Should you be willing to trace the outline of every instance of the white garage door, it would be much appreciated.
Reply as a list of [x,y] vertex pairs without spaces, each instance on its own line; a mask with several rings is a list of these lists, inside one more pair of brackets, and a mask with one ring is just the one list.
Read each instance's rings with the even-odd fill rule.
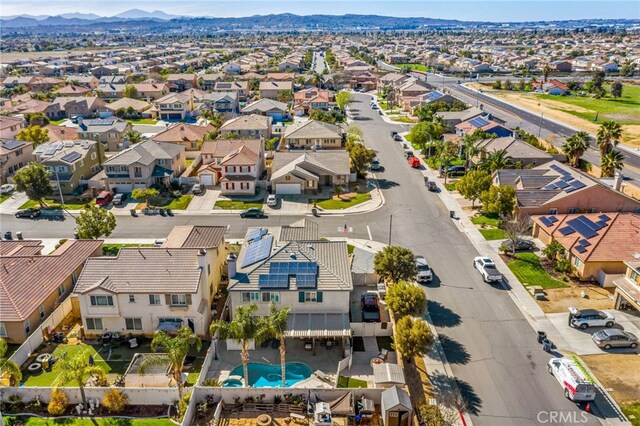
[[205,186],[213,186],[214,184],[214,176],[212,175],[202,174],[204,175],[200,175],[200,183]]
[[122,193],[124,192],[128,193],[132,191],[132,185],[130,184],[114,184],[110,186],[112,187],[110,188],[117,190],[118,193]]
[[301,188],[300,184],[277,184],[276,187],[276,194],[282,195],[293,194],[301,194]]

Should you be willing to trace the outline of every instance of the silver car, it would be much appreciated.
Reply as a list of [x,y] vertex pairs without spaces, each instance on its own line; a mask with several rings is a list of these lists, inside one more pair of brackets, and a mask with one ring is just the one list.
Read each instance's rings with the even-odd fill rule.
[[601,330],[593,334],[592,338],[598,347],[607,350],[613,348],[636,348],[638,345],[638,339],[634,334],[617,329],[611,328]]

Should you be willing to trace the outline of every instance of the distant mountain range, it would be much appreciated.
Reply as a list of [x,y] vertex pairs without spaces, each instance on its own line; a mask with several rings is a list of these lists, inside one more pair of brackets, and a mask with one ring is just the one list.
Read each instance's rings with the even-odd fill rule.
[[21,18],[38,21],[59,22],[56,20],[51,20],[48,18],[62,18],[70,20],[75,20],[75,19],[106,22],[112,21],[116,18],[120,18],[117,20],[128,19],[151,19],[168,20],[182,17],[178,15],[171,15],[159,10],[150,12],[139,9],[131,9],[109,17],[97,15],[92,13],[66,13],[54,16],[50,15],[33,15],[25,14],[0,17],[1,22],[10,22],[16,19]]

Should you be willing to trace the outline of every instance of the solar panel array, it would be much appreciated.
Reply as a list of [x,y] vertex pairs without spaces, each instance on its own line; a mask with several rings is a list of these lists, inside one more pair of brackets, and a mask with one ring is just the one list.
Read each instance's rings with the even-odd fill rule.
[[72,152],[65,155],[61,158],[61,160],[69,163],[72,163],[76,161],[81,158],[82,158],[82,154],[81,154],[78,152]]
[[18,148],[25,145],[27,143],[26,142],[18,140],[3,140],[2,143],[2,147],[6,149],[11,150]]
[[245,238],[247,242],[257,241],[261,239],[264,235],[266,235],[268,230],[264,228],[259,228],[250,231],[247,233],[246,238]]
[[258,287],[261,289],[286,288],[288,288],[289,284],[289,275],[280,274],[276,275],[269,274],[267,275],[260,275],[259,278]]
[[107,118],[102,118],[87,120],[84,121],[85,124],[93,126],[108,126],[112,125],[116,121],[114,117],[111,117]]
[[245,267],[265,259],[270,255],[273,239],[273,235],[263,236],[260,240],[250,243],[246,249],[242,264],[242,267]]
[[473,126],[477,128],[483,127],[489,124],[489,122],[483,118],[481,117],[477,117],[475,118],[470,120],[469,123]]
[[558,221],[557,217],[553,216],[545,217],[541,217],[540,220],[545,226],[549,227],[553,225],[554,223]]
[[260,289],[275,288],[288,288],[291,277],[296,277],[296,288],[317,288],[318,263],[314,262],[302,261],[289,261],[287,262],[272,262],[269,266],[269,274],[264,274],[259,276],[258,285]]
[[[565,236],[576,232],[584,238],[581,238],[574,247],[580,254],[586,252],[586,248],[592,244],[588,240],[596,236],[598,231],[604,227],[608,226],[604,219],[597,222],[593,221],[583,215],[581,215],[566,222],[567,226],[560,229],[559,232]],[[604,214],[598,217],[606,216]]]
[[598,218],[601,219],[601,220],[606,222],[611,220],[611,218],[604,214],[600,215],[599,214]]

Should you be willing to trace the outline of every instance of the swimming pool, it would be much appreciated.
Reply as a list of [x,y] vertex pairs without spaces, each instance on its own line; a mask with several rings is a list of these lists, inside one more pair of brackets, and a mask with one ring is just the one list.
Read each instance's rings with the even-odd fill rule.
[[[282,387],[281,365],[271,365],[260,363],[250,362],[248,365],[249,387]],[[311,376],[312,372],[311,368],[304,363],[296,362],[286,363],[286,386],[288,387]],[[243,376],[243,366],[239,365],[232,370],[229,374],[231,376]],[[222,387],[237,387],[237,384],[230,381],[224,381]]]

